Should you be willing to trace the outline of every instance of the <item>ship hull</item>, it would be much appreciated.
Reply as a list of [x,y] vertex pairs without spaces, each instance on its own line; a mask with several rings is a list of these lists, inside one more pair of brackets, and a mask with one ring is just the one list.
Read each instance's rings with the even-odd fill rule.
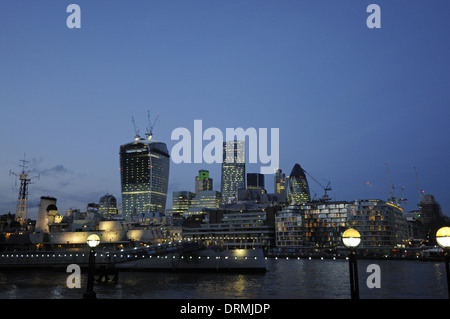
[[119,270],[128,271],[136,270],[143,271],[200,271],[213,271],[222,272],[243,271],[266,272],[266,261],[262,249],[230,249],[222,250],[204,249],[198,251],[182,254],[175,253],[162,256],[150,256],[146,258],[118,263],[114,266]]

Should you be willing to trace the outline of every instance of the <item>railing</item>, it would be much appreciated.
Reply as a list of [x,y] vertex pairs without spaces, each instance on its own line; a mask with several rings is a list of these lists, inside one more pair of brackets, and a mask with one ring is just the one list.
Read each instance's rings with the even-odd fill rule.
[[[13,266],[66,266],[69,264],[87,265],[89,261],[89,252],[42,251],[40,252],[4,252],[0,254],[0,267]],[[181,242],[174,243],[125,249],[119,251],[103,252],[96,252],[96,264],[115,264],[147,257],[165,255],[173,253],[181,253],[188,252],[200,249],[204,247],[201,243],[195,242]]]

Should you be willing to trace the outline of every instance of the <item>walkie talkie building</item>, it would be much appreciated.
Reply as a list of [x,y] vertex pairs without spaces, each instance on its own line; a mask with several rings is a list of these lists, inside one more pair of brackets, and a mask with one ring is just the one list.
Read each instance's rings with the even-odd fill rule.
[[122,198],[122,214],[127,217],[142,213],[157,212],[165,212],[168,185],[170,157],[166,144],[161,142],[137,137],[135,141],[124,145],[120,146],[120,163]]

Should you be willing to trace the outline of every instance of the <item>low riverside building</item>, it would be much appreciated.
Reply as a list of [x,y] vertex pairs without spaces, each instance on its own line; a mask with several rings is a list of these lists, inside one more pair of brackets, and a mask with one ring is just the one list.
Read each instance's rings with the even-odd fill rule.
[[275,241],[275,213],[278,209],[274,206],[270,206],[249,202],[240,203],[227,205],[224,209],[207,210],[202,214],[193,216],[186,218],[183,228],[183,239],[187,240],[202,241],[209,245],[218,245],[227,248],[274,247]]
[[276,226],[276,247],[300,247],[304,245],[303,238],[303,227],[301,210],[301,206],[295,205],[292,205],[285,207],[277,214],[275,220]]
[[392,203],[377,199],[341,201],[321,201],[304,203],[300,205],[284,207],[276,216],[276,247],[290,249],[313,247],[324,249],[332,249],[342,246],[342,233],[348,228],[354,228],[360,232],[362,239],[359,248],[369,251],[380,251],[385,248],[405,247],[408,236],[406,219],[402,208]]
[[346,227],[348,208],[348,202],[341,201],[337,202],[330,202],[319,201],[315,202],[310,202],[299,205],[293,205],[285,207],[276,217],[276,247],[333,247],[341,245],[341,236]]
[[349,203],[348,210],[348,218],[347,225],[359,231],[361,235],[361,243],[359,247],[373,250],[376,248],[379,252],[384,248],[388,249],[394,247],[406,247],[408,236],[408,229],[406,217],[401,207],[392,203],[377,199],[368,199],[366,200],[355,200]]

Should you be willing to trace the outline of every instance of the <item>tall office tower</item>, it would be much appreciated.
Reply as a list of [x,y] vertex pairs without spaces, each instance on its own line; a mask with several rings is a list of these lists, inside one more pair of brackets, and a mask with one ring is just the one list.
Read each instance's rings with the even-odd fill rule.
[[277,168],[277,169],[274,175],[274,192],[277,196],[279,201],[282,202],[286,202],[287,200],[286,185],[286,177],[285,175],[280,168]]
[[122,214],[126,217],[142,213],[157,212],[165,212],[168,185],[170,157],[166,144],[151,139],[151,135],[144,139],[137,135],[134,142],[120,146],[120,163],[122,194]]
[[222,204],[226,204],[232,202],[236,197],[239,189],[245,189],[245,141],[229,141],[223,143],[223,157],[221,177],[221,184]]
[[264,174],[256,173],[247,173],[247,188],[252,189],[263,189],[265,188],[264,181]]
[[306,175],[304,171],[298,163],[296,163],[293,168],[289,178],[289,199],[290,205],[299,205],[305,203],[310,202],[310,193],[308,183],[306,177]]
[[207,170],[199,170],[198,176],[196,176],[195,183],[195,193],[197,194],[201,191],[209,191],[213,189],[213,181],[209,176],[209,171]]

